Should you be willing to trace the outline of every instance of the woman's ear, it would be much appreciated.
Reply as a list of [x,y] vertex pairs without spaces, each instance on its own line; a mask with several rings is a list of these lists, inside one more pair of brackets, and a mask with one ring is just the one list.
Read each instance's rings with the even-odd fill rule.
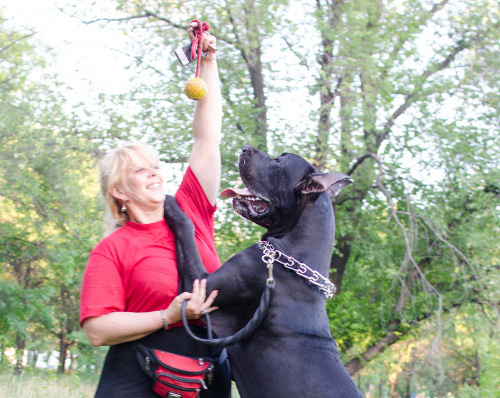
[[114,185],[110,187],[109,191],[111,195],[115,198],[123,201],[128,200],[128,197],[118,186]]

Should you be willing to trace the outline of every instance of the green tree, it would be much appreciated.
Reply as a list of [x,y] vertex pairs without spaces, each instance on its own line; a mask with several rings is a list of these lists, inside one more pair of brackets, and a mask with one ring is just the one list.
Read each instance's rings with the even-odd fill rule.
[[[119,99],[139,106],[139,111],[128,120],[110,110],[110,129],[105,136],[110,142],[130,131],[129,136],[146,138],[156,143],[168,162],[185,162],[190,125],[191,103],[183,98],[182,85],[194,69],[180,67],[170,53],[174,48],[185,43],[184,28],[193,16],[208,20],[219,39],[220,63],[225,103],[224,133],[225,186],[237,180],[234,164],[236,150],[245,142],[273,151],[289,150],[300,153],[321,168],[350,174],[356,182],[333,204],[338,219],[336,247],[331,260],[332,278],[340,292],[328,305],[333,336],[337,339],[350,374],[356,374],[394,343],[419,336],[420,325],[430,319],[435,343],[443,340],[443,319],[465,303],[482,302],[498,306],[498,272],[499,190],[498,186],[499,154],[498,60],[499,4],[486,0],[422,2],[407,0],[399,2],[323,0],[301,2],[301,7],[284,8],[280,1],[235,0],[205,4],[201,13],[194,2],[112,2],[114,15],[104,18],[95,10],[89,20],[118,24],[137,38],[138,48],[129,50],[146,82]],[[222,217],[220,248],[227,256],[257,236],[260,230],[236,224],[227,211]],[[270,117],[271,111],[290,106],[286,99],[300,101],[312,116],[296,124]],[[309,100],[296,95],[304,87],[309,89]],[[108,105],[116,99],[103,98]]]
[[28,338],[44,329],[46,335],[53,334],[59,342],[61,363],[60,372],[64,372],[66,353],[69,347],[76,343],[70,334],[78,329],[78,302],[81,277],[88,253],[98,237],[100,213],[97,204],[97,183],[95,179],[95,146],[83,129],[84,125],[63,109],[63,100],[52,77],[44,77],[46,84],[33,80],[33,72],[44,65],[44,60],[36,57],[33,45],[28,39],[31,35],[8,30],[0,25],[0,74],[1,78],[0,147],[0,198],[3,210],[0,216],[1,268],[0,277],[0,328],[5,338],[11,338],[18,351],[17,369],[21,371],[23,350],[29,347]]

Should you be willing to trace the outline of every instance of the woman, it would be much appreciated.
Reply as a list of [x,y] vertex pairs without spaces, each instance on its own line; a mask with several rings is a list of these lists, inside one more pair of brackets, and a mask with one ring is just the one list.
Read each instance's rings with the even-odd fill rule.
[[[110,345],[95,397],[156,397],[151,388],[151,381],[138,365],[133,348],[140,344],[149,347],[193,357],[216,357],[218,352],[187,339],[181,323],[181,303],[188,298],[187,317],[195,320],[205,313],[215,309],[212,304],[218,292],[213,292],[206,299],[206,281],[195,281],[192,294],[185,292],[178,295],[178,281],[173,237],[163,217],[163,180],[158,171],[158,157],[150,147],[141,144],[127,146],[110,151],[103,160],[101,167],[101,189],[116,224],[122,225],[98,244],[90,254],[82,285],[80,312],[80,322],[89,341],[95,346]],[[196,103],[193,125],[194,142],[189,160],[189,167],[176,195],[179,204],[194,222],[197,245],[207,270],[211,273],[221,265],[213,243],[213,215],[219,190],[221,169],[220,154],[221,123],[222,115],[219,79],[215,53],[209,51],[201,62],[200,76],[208,84],[207,96]],[[227,365],[223,364],[217,368],[212,386],[202,391],[200,397],[230,397],[230,380]],[[211,43],[215,48],[215,38],[205,32],[202,45],[205,52]],[[196,326],[199,333],[206,332],[202,326]]]

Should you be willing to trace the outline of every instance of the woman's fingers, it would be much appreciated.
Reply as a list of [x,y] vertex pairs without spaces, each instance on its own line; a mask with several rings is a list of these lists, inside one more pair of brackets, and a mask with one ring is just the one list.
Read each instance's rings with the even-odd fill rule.
[[203,36],[203,40],[202,47],[203,51],[209,51],[213,53],[217,52],[216,45],[216,38],[208,32],[205,32]]
[[218,292],[219,291],[215,290],[210,293],[210,294],[203,304],[203,307],[207,308],[211,307],[214,301],[218,294]]
[[194,316],[199,317],[206,313],[218,309],[212,305],[218,293],[217,289],[211,292],[207,298],[206,295],[206,289],[207,283],[206,279],[200,281],[196,281],[193,285],[193,295],[190,300],[189,304],[190,308]]
[[212,305],[219,291],[212,291],[206,298],[206,291],[207,281],[205,280],[195,280],[193,284],[193,293],[185,292],[177,296],[167,310],[171,313],[172,319],[176,321],[181,319],[181,306],[184,301],[189,300],[186,309],[186,317],[189,319],[197,319],[206,313],[218,309],[218,307]]
[[[214,36],[208,32],[204,32],[202,41],[201,45],[203,51],[208,51],[214,54],[217,50],[216,45],[216,40],[215,36]],[[199,25],[195,22],[191,22],[188,28],[187,29],[190,39],[191,40],[195,39],[195,31],[198,26]]]

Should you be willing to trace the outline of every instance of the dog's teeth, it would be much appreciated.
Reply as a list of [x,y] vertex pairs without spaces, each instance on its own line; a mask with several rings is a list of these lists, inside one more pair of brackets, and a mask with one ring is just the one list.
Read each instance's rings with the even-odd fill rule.
[[241,195],[236,195],[236,199],[241,199]]

